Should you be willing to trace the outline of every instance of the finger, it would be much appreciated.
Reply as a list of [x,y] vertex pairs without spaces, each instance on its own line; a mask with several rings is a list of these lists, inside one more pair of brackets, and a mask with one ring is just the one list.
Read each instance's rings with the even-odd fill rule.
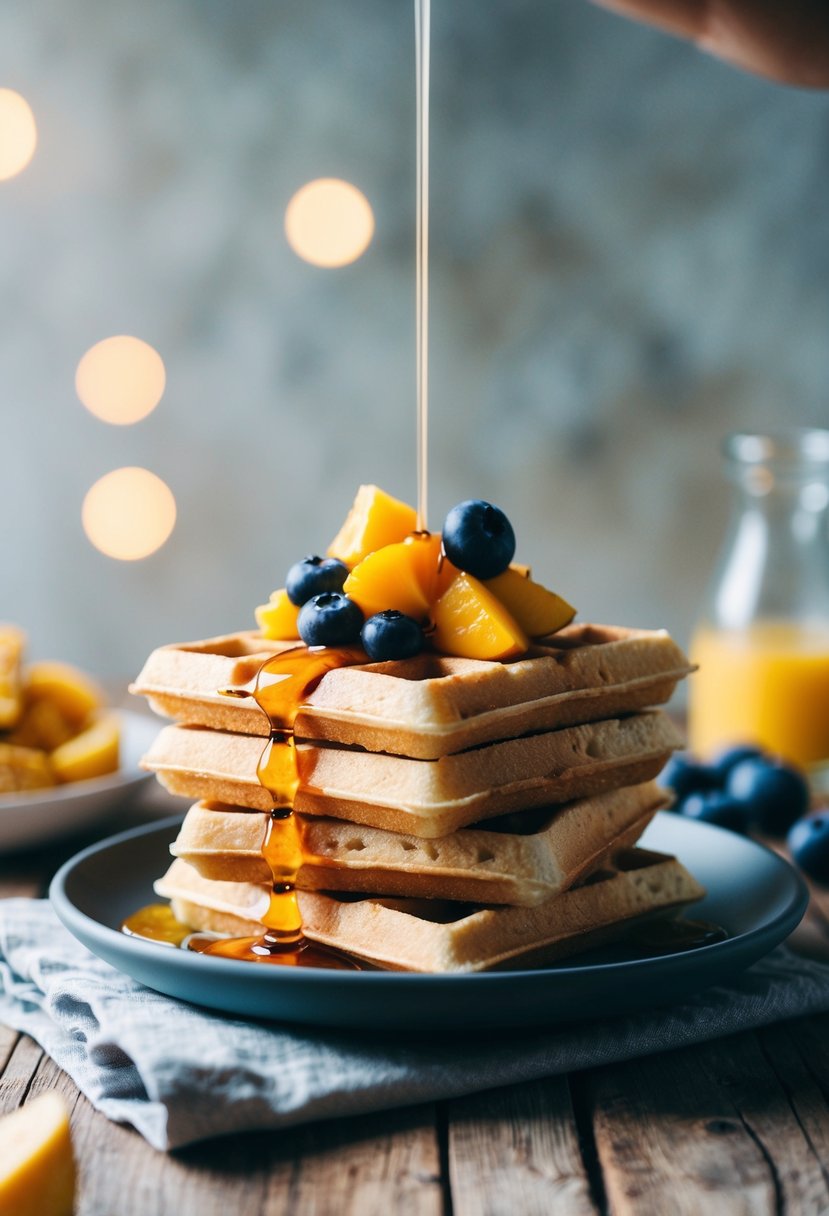
[[701,48],[737,66],[778,81],[805,87],[829,88],[829,6],[825,0],[788,0],[784,5],[778,0],[594,0],[607,9],[648,22],[669,32],[692,40]]

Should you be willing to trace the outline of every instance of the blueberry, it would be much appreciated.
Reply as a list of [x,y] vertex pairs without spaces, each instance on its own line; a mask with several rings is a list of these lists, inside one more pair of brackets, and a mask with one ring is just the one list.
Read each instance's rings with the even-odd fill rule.
[[341,591],[349,572],[344,563],[334,558],[325,558],[315,555],[310,555],[291,566],[286,578],[286,590],[289,600],[297,606],[301,606],[314,596],[329,591],[336,592]]
[[682,815],[741,833],[746,832],[747,824],[745,804],[721,791],[711,791],[691,793],[680,802],[677,809]]
[[800,868],[810,877],[823,884],[829,884],[829,812],[825,809],[803,817],[796,822],[788,834],[787,841],[792,857]]
[[451,509],[445,520],[442,533],[444,550],[452,564],[480,579],[493,578],[507,569],[514,555],[516,544],[513,528],[502,510],[482,500],[466,500]]
[[344,646],[358,642],[363,622],[363,613],[355,602],[340,592],[324,592],[314,596],[303,605],[298,615],[297,626],[301,639],[309,646]]
[[809,791],[806,781],[798,771],[781,762],[756,757],[742,760],[729,773],[726,784],[726,792],[745,803],[747,816],[751,825],[770,835],[782,836],[809,808]]
[[686,755],[674,754],[659,775],[659,783],[673,790],[680,799],[694,792],[714,789],[718,784],[711,769]]
[[763,750],[757,746],[741,745],[727,748],[716,756],[710,767],[720,784],[724,784],[733,768],[742,761],[748,759],[761,759],[765,756]]
[[361,637],[362,644],[370,659],[377,661],[399,660],[411,658],[419,654],[423,647],[424,637],[423,631],[419,623],[411,617],[396,610],[386,610],[369,617],[362,628]]

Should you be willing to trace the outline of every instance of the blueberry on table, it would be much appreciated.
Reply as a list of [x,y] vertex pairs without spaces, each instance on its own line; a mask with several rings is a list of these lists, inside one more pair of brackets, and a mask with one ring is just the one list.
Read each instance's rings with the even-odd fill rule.
[[680,802],[677,809],[682,815],[741,833],[745,833],[747,826],[745,807],[740,801],[719,790],[691,793]]
[[727,793],[745,803],[748,822],[760,831],[773,836],[783,836],[797,819],[807,811],[809,803],[809,790],[804,777],[795,769],[781,762],[756,757],[740,761],[729,773],[725,788]]
[[369,658],[377,662],[412,658],[419,654],[424,645],[424,635],[420,624],[413,618],[396,610],[385,610],[368,618],[361,630],[361,642]]
[[829,884],[829,810],[823,809],[803,817],[796,822],[788,834],[787,841],[792,858],[804,873],[819,883]]
[[298,616],[297,625],[300,638],[309,646],[344,646],[358,642],[364,618],[358,605],[341,592],[324,592],[314,596],[303,605]]
[[658,778],[660,785],[669,787],[681,799],[694,792],[711,790],[718,784],[711,769],[686,755],[676,754],[671,757]]
[[287,596],[294,605],[301,606],[314,596],[329,591],[335,592],[341,591],[348,574],[348,569],[344,563],[334,558],[325,558],[315,555],[310,555],[291,566],[286,578],[286,588]]
[[507,517],[501,509],[483,500],[466,500],[451,509],[445,520],[442,534],[444,551],[454,566],[480,579],[494,578],[507,569],[515,553],[516,543],[513,529]]
[[719,753],[711,763],[710,768],[720,784],[725,784],[731,771],[744,760],[751,759],[761,759],[765,756],[763,750],[757,746],[747,745],[731,746]]

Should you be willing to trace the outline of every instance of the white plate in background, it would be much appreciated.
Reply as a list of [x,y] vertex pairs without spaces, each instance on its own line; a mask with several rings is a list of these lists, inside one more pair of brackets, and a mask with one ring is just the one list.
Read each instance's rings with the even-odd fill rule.
[[156,719],[126,710],[116,710],[121,723],[121,763],[118,771],[101,777],[38,790],[0,794],[0,853],[7,853],[48,844],[105,819],[108,814],[134,796],[151,775],[139,768],[139,762],[158,733],[160,725]]

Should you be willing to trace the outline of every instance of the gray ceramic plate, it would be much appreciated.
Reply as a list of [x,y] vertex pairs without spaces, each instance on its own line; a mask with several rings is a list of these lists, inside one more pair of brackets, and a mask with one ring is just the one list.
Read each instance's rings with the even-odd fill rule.
[[28,848],[39,847],[104,820],[151,779],[151,774],[140,769],[138,763],[160,730],[157,719],[121,709],[118,713],[121,723],[121,765],[116,772],[97,778],[26,793],[18,792],[0,795],[0,853],[4,854]]
[[123,918],[155,899],[151,884],[169,865],[168,844],[174,839],[180,820],[174,819],[127,832],[84,850],[62,867],[50,887],[51,902],[67,928],[93,952],[141,982],[168,995],[236,1015],[356,1029],[468,1030],[553,1024],[668,1003],[688,993],[728,979],[772,949],[798,924],[807,904],[807,891],[798,874],[776,855],[753,842],[717,828],[664,813],[652,823],[641,843],[678,856],[709,892],[690,914],[723,925],[729,933],[728,940],[679,953],[642,958],[620,947],[587,954],[546,969],[453,976],[282,969],[214,958],[129,938],[118,931]]

